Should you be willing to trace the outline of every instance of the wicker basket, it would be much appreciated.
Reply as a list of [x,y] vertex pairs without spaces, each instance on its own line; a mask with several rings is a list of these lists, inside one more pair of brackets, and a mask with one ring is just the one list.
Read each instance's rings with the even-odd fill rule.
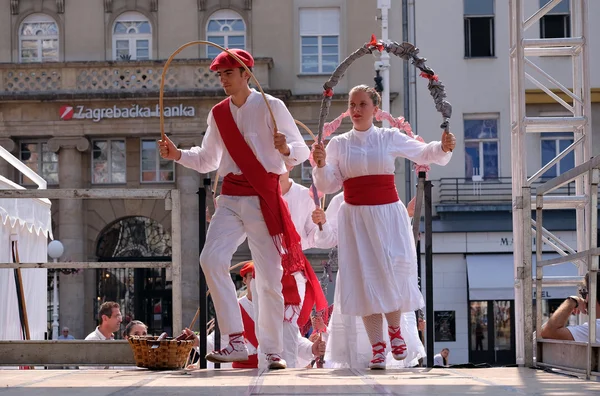
[[158,341],[158,337],[153,336],[139,337],[129,337],[128,340],[133,352],[137,367],[147,368],[153,370],[173,370],[182,369],[193,346],[193,341],[180,341],[172,338],[168,338]]

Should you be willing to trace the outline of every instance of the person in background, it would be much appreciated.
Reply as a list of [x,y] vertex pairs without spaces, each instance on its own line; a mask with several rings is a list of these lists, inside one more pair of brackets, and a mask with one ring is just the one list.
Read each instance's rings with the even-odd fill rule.
[[63,327],[62,332],[62,334],[58,336],[58,340],[74,340],[75,338],[71,335],[69,334],[69,330],[70,331],[68,327]]
[[100,323],[93,332],[88,335],[84,340],[110,340],[114,339],[114,333],[118,331],[122,321],[122,317],[119,304],[108,300],[101,305],[98,314],[98,318]]
[[[571,340],[579,342],[589,342],[589,323],[585,323],[581,325],[567,326],[568,321],[571,314],[580,314],[578,313],[588,314],[588,292],[590,287],[589,282],[589,272],[585,277],[585,285],[579,291],[580,296],[570,296],[562,303],[542,328],[541,334],[542,338],[550,339]],[[596,294],[597,298],[596,305],[596,342],[600,344],[600,319],[597,318],[600,311],[600,273],[598,273],[597,278]]]
[[447,367],[449,366],[448,362],[449,350],[448,348],[443,348],[440,353],[434,356],[434,363],[433,361],[434,366]]
[[127,340],[130,336],[147,336],[147,326],[142,322],[138,320],[132,320],[127,324],[123,333],[123,338]]

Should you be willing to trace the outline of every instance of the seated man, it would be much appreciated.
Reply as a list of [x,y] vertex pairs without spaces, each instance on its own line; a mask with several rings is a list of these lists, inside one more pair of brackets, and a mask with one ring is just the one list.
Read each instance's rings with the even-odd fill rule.
[[[587,314],[589,282],[589,272],[585,277],[585,289],[580,290],[580,296],[570,296],[562,303],[542,328],[541,334],[542,338],[550,339],[571,340],[582,342],[589,342],[589,324],[585,323],[582,325],[570,326],[566,326],[570,315],[582,313]],[[597,281],[596,294],[597,292],[596,311],[596,317],[600,312],[600,282]],[[600,344],[600,319],[596,319],[596,342]],[[600,281],[600,275],[596,278]]]
[[443,348],[440,353],[434,356],[434,360],[433,363],[434,367],[449,367],[448,360],[449,353],[449,349],[447,348]]

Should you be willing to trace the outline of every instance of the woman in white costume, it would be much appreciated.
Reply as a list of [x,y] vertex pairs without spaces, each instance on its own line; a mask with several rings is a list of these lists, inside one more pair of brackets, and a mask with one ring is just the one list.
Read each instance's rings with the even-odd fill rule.
[[406,344],[400,332],[400,317],[402,312],[414,311],[424,306],[423,298],[418,288],[415,245],[412,235],[408,213],[403,203],[399,200],[394,181],[395,161],[396,157],[404,157],[420,164],[436,163],[443,166],[449,162],[456,140],[450,132],[443,132],[441,142],[424,143],[408,137],[395,128],[378,128],[372,124],[380,102],[380,95],[372,88],[362,85],[352,88],[349,97],[349,110],[354,128],[348,132],[332,138],[325,151],[323,144],[314,145],[313,157],[317,164],[313,171],[313,178],[318,189],[325,193],[334,193],[344,186],[344,202],[340,208],[338,219],[339,257],[339,282],[336,288],[340,294],[340,312],[346,315],[362,317],[372,348],[372,359],[368,366],[373,369],[384,369],[386,344],[383,335],[383,315],[386,317],[392,355],[398,361],[407,357]]
[[[363,368],[368,366],[372,356],[369,340],[362,320],[356,317],[342,314],[339,307],[340,295],[337,287],[334,296],[334,307],[328,327],[329,336],[324,359],[326,368]],[[418,334],[415,311],[402,312],[401,319],[401,332],[404,336],[407,347],[407,356],[405,360],[398,361],[393,358],[390,349],[386,349],[386,368],[407,368],[416,366],[421,358],[425,358],[426,353]],[[343,202],[343,192],[333,197],[325,213],[320,209],[315,210],[312,217],[315,224],[323,223],[323,231],[315,235],[315,247],[326,249],[337,246],[337,218],[340,207]],[[414,199],[407,205],[410,218],[414,209]],[[384,337],[386,344],[390,337]],[[335,282],[339,282],[339,273]]]

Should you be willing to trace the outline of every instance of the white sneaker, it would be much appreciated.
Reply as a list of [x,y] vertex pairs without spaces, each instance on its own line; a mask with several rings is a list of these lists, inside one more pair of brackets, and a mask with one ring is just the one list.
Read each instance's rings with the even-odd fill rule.
[[385,354],[386,344],[383,342],[379,342],[372,346],[373,355],[373,359],[369,362],[369,369],[374,370],[386,370]]
[[281,358],[282,357],[278,354],[267,354],[267,362],[269,370],[285,369],[287,368],[287,364],[285,360]]
[[395,360],[404,360],[407,356],[407,347],[405,342],[400,332],[400,328],[398,327],[397,331],[393,331],[392,328],[388,328],[388,332],[390,340],[390,344],[392,352],[392,355]]
[[218,351],[214,351],[206,355],[206,360],[215,363],[223,363],[244,361],[248,360],[248,350],[245,344],[243,332],[236,334],[231,334],[229,337],[229,344],[224,348]]

